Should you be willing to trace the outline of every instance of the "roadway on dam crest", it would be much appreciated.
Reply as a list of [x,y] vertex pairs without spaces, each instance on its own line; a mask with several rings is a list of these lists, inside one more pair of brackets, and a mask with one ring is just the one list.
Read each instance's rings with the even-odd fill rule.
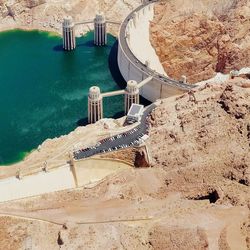
[[112,151],[115,151],[119,149],[126,148],[134,146],[136,146],[136,144],[139,144],[139,140],[146,134],[147,134],[149,124],[148,126],[147,118],[150,113],[156,108],[156,104],[152,104],[146,108],[145,109],[143,114],[141,118],[140,124],[134,128],[128,131],[109,138],[107,138],[97,143],[96,146],[89,148],[84,149],[74,152],[74,158],[75,160],[79,160],[93,156],[97,154],[104,153]]
[[195,85],[186,84],[180,81],[167,77],[156,72],[148,67],[139,60],[130,49],[126,39],[126,32],[127,26],[130,20],[133,20],[134,14],[135,13],[146,7],[149,4],[151,4],[159,1],[155,0],[152,0],[154,1],[148,1],[131,12],[123,22],[121,25],[119,35],[119,43],[124,53],[132,64],[146,75],[151,76],[155,79],[161,82],[161,84],[168,85],[181,89],[189,91],[197,86]]

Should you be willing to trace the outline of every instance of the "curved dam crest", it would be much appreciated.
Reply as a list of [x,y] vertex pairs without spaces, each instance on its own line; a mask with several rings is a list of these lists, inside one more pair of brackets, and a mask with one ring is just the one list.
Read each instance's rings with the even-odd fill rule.
[[[68,133],[73,130],[78,126],[84,124],[87,117],[87,97],[89,88],[93,85],[98,84],[103,91],[111,91],[120,89],[113,78],[108,65],[115,59],[109,55],[116,40],[113,36],[108,35],[108,43],[106,47],[99,48],[93,45],[93,32],[89,32],[84,36],[76,40],[78,49],[72,52],[64,52],[62,49],[62,38],[52,33],[37,30],[31,31],[12,30],[0,33],[0,113],[1,117],[0,130],[0,165],[5,165],[13,163],[23,159],[25,155],[48,138],[54,138]],[[123,101],[121,97],[117,96],[105,100],[104,104],[105,108],[105,117],[113,117],[118,113],[123,111]],[[119,83],[123,80],[115,78]]]

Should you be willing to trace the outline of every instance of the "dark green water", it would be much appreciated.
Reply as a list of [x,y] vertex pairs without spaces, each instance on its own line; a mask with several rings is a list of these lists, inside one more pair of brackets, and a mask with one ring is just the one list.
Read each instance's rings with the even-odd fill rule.
[[[46,32],[32,31],[28,32],[15,30],[0,33],[0,165],[5,164],[10,164],[21,160],[25,154],[35,148],[47,138],[52,138],[68,133],[80,125],[86,123],[87,111],[87,101],[88,89],[93,85],[98,85],[103,92],[120,89],[112,76],[109,66],[115,64],[115,58],[110,57],[110,51],[116,40],[113,36],[108,36],[108,46],[101,48],[92,46],[93,33],[89,33],[85,36],[77,39],[77,49],[72,52],[64,52],[61,47],[62,39],[56,35],[52,35]],[[104,100],[104,113],[105,117],[113,117],[123,110],[123,96],[108,98]]]

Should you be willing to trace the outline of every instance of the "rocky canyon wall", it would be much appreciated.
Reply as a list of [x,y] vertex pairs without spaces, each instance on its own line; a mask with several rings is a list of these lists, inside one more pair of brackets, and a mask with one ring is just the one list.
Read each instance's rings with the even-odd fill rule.
[[246,0],[214,1],[201,0],[175,1],[172,0],[168,1],[163,1],[157,4],[155,8],[155,17],[151,25],[151,41],[163,65],[165,70],[169,76],[178,79],[183,75],[187,76],[189,82],[193,83],[208,79],[214,76],[217,72],[228,73],[232,70],[237,70],[250,65],[250,37],[249,33],[250,19],[250,1]]

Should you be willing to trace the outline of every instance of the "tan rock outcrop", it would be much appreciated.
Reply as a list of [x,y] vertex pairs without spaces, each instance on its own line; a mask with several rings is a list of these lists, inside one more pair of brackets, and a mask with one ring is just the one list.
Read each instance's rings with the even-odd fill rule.
[[233,1],[209,1],[205,0],[197,1],[178,1],[163,1],[155,5],[155,16],[151,26],[151,41],[168,75],[173,78],[180,79],[181,75],[186,75],[189,83],[193,83],[208,79],[214,76],[216,72],[228,73],[232,70],[237,70],[250,65],[250,44],[249,25],[250,1],[243,0]]
[[154,111],[151,116],[151,121],[152,127],[150,137],[150,148],[153,161],[152,165],[156,167],[161,166],[172,173],[168,175],[168,188],[172,187],[174,191],[179,191],[184,192],[186,197],[197,199],[205,197],[233,204],[250,204],[250,196],[242,195],[240,188],[244,193],[249,189],[250,153],[250,123],[250,89],[235,85],[238,80],[234,79],[225,86],[221,85],[206,85],[206,87],[194,93],[197,102],[190,101],[188,93],[178,97],[175,103],[169,104],[172,102],[167,100]]
[[[57,0],[59,1],[51,0],[19,0],[15,1],[9,0],[0,0],[0,30],[5,30],[13,28],[31,29],[38,29],[51,31],[55,31],[61,33],[61,24],[64,17],[68,15],[72,16],[75,22],[93,19],[97,12],[101,11],[105,13],[106,17],[111,20],[121,22],[131,10],[140,4],[140,0],[115,0],[111,1],[99,0],[95,0],[91,1],[87,0]],[[91,25],[85,25],[77,27],[76,32],[78,36],[90,30]],[[119,27],[114,25],[109,27],[109,32],[116,34]]]

